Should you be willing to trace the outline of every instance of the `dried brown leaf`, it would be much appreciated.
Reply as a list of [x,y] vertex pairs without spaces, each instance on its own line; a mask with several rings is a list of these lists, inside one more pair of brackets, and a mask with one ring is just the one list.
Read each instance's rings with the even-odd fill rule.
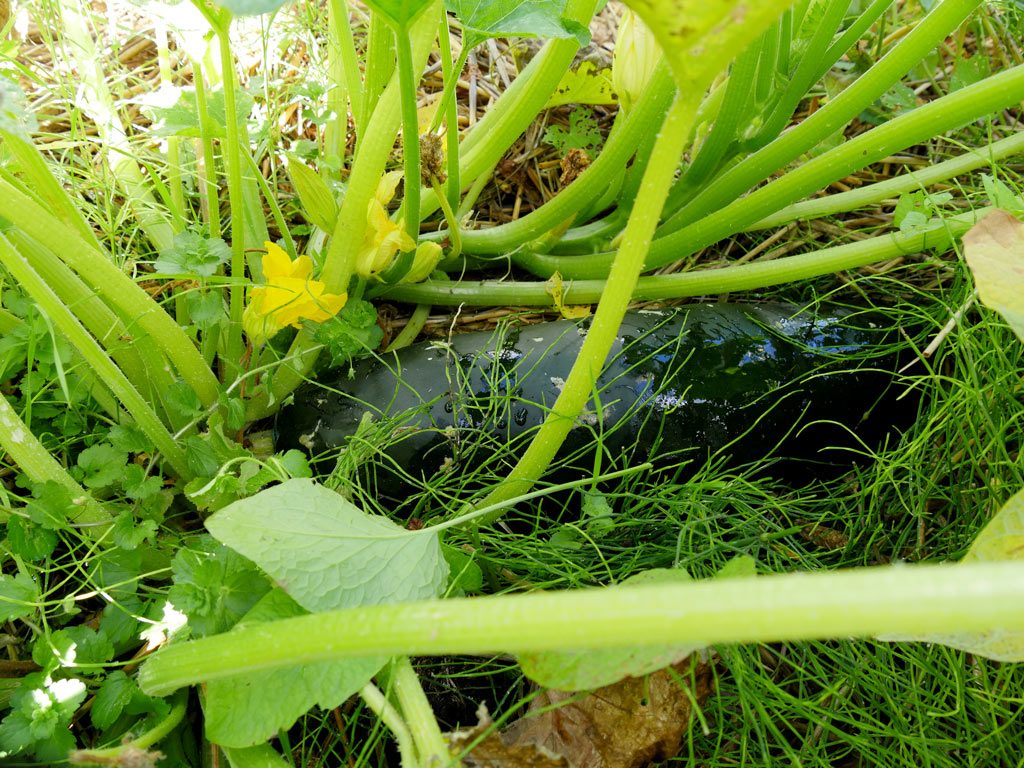
[[[699,703],[707,697],[711,682],[711,664],[694,654],[679,663],[641,678],[627,678],[582,696],[550,690],[542,692],[531,703],[529,712],[502,734],[489,734],[462,759],[464,765],[476,768],[638,768],[676,756],[689,725],[692,713],[691,698]],[[465,748],[492,725],[485,711],[477,728],[452,735],[453,748]],[[689,692],[680,687],[680,682],[693,688]]]

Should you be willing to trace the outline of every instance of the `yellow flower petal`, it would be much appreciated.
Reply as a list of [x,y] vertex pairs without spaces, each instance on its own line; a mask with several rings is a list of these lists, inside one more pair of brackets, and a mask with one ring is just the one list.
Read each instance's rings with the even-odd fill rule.
[[384,175],[379,183],[376,191],[375,198],[382,206],[386,206],[393,198],[398,184],[402,177],[402,171],[392,171]]
[[326,293],[326,286],[320,281],[308,279],[314,265],[308,256],[302,256],[292,261],[282,249],[272,243],[266,242],[268,254],[263,260],[263,270],[267,283],[251,289],[249,303],[243,315],[243,328],[254,344],[261,344],[288,325],[301,328],[301,321],[305,319],[322,322],[336,314],[344,306],[347,296]]

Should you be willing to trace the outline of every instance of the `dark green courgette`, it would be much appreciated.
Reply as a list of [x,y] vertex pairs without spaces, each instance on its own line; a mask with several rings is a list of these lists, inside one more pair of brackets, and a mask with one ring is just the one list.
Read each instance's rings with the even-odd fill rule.
[[[885,336],[876,326],[877,316],[836,311],[828,316],[804,314],[790,304],[699,304],[677,310],[628,312],[605,370],[595,386],[597,394],[569,436],[559,456],[565,457],[594,445],[598,434],[611,464],[693,459],[700,463],[719,450],[740,462],[762,458],[780,443],[783,456],[812,456],[823,446],[852,442],[850,434],[866,432],[865,414],[892,383],[893,359],[870,357]],[[292,403],[281,409],[277,423],[277,449],[302,448],[331,468],[326,459],[345,447],[366,412],[392,433],[384,453],[412,477],[429,477],[443,467],[474,466],[500,450],[511,456],[524,446],[550,409],[573,363],[589,322],[560,321],[454,336],[450,343],[428,342],[357,364],[351,378],[347,369],[330,372],[297,390]],[[405,491],[380,480],[377,489],[386,496]],[[809,432],[803,426],[824,419],[833,427]],[[888,428],[891,413],[885,412],[873,422]]]

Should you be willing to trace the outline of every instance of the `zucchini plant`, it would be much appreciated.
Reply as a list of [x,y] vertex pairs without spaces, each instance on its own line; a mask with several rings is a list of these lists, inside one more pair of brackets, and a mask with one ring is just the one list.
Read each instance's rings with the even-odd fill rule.
[[[88,419],[56,441],[33,420],[33,397],[0,391],[0,446],[20,478],[1,492],[9,547],[0,579],[0,618],[22,622],[39,670],[21,680],[0,727],[0,757],[32,753],[41,762],[129,762],[180,727],[188,705],[179,688],[201,683],[205,732],[237,766],[282,764],[267,742],[315,705],[331,709],[355,693],[395,737],[405,766],[448,764],[451,759],[407,654],[502,652],[543,654],[582,648],[615,649],[603,674],[650,672],[648,643],[690,648],[712,643],[878,634],[990,633],[996,644],[958,643],[1001,659],[1019,660],[1024,572],[1019,563],[974,562],[688,583],[680,570],[668,584],[447,600],[467,565],[443,540],[451,529],[479,532],[517,502],[544,494],[534,488],[592,407],[599,424],[607,407],[635,417],[648,389],[608,400],[623,375],[606,368],[631,300],[711,295],[786,283],[954,243],[983,212],[969,211],[930,225],[763,262],[650,274],[738,233],[845,211],[945,180],[1020,150],[1024,135],[1013,134],[926,169],[828,198],[804,199],[859,169],[944,132],[1012,107],[1024,98],[1024,64],[987,76],[818,153],[819,148],[896,84],[977,9],[978,0],[942,0],[919,18],[866,71],[812,114],[790,127],[794,112],[817,83],[886,11],[889,0],[876,0],[854,14],[842,0],[725,0],[685,5],[667,0],[629,0],[654,37],[635,42],[615,124],[598,158],[566,189],[522,218],[474,230],[466,218],[490,172],[557,91],[586,35],[596,0],[476,3],[458,0],[368,0],[367,46],[359,48],[345,0],[330,0],[325,55],[331,81],[318,171],[290,156],[289,173],[312,228],[306,242],[293,238],[276,192],[260,170],[277,152],[249,133],[250,94],[241,87],[231,44],[241,16],[279,13],[284,0],[192,0],[201,28],[181,35],[194,83],[171,108],[151,105],[154,138],[166,139],[166,157],[131,144],[78,1],[54,0],[54,20],[77,57],[84,116],[98,128],[100,161],[145,240],[134,252],[120,238],[98,236],[72,172],[55,174],[6,76],[0,102],[0,264],[7,287],[0,329],[34,364],[13,374],[31,391],[33,373],[44,369],[68,406],[87,403]],[[451,504],[427,527],[407,530],[317,483],[300,451],[263,452],[245,439],[248,426],[279,411],[324,357],[343,358],[380,344],[374,298],[417,304],[402,344],[415,336],[431,305],[597,305],[584,338],[560,351],[575,329],[557,325],[539,346],[574,360],[559,368],[560,391],[529,395],[527,444],[500,481],[475,501]],[[460,130],[454,95],[473,46],[508,34],[548,37],[542,49],[472,128]],[[680,317],[727,316],[742,344],[778,323],[801,371],[817,365],[811,340],[787,329],[788,311],[718,307]],[[417,84],[437,40],[444,87],[432,124],[423,132],[416,107]],[[102,672],[113,659],[137,650],[140,625],[156,652],[135,675]],[[288,447],[318,438],[298,404],[278,421]],[[75,751],[71,731],[88,693],[97,749]],[[651,469],[643,462],[560,484],[572,488]],[[85,600],[106,600],[92,624],[65,627]],[[169,532],[195,527],[201,517],[208,533],[168,552]],[[166,28],[160,28],[161,80],[174,90]],[[1019,498],[998,523],[1019,537]],[[668,342],[675,350],[695,341],[693,324]],[[386,171],[400,131],[403,169]],[[455,57],[448,32],[458,25],[464,46]],[[495,279],[494,266],[537,279]],[[693,423],[692,402],[671,415]],[[842,322],[842,339],[868,333]],[[692,360],[713,355],[707,345],[693,346]],[[351,154],[346,140],[349,113],[356,129]],[[267,212],[283,242],[269,242]],[[486,271],[483,280],[458,279],[475,268]],[[658,384],[673,387],[683,365]],[[173,587],[151,587],[170,571]],[[253,700],[253,689],[282,694]],[[628,360],[635,343],[611,358]],[[745,312],[763,318],[755,332]]]

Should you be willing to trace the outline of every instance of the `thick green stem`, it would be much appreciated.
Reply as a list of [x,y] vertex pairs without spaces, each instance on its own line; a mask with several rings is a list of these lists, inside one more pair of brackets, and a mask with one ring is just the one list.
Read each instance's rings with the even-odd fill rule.
[[413,241],[417,243],[419,236],[419,220],[416,214],[419,210],[421,180],[419,134],[417,108],[417,74],[414,68],[410,36],[407,29],[394,28],[396,46],[402,119],[403,156],[405,182],[403,207],[405,212],[404,224],[406,232]]
[[136,325],[149,335],[173,364],[186,383],[194,389],[206,409],[218,400],[218,382],[190,339],[169,314],[115,265],[106,254],[96,250],[69,228],[32,200],[5,182],[0,181],[0,198],[4,204],[4,216],[27,234],[48,248],[77,272],[79,276],[103,296],[108,305],[124,317],[131,318]]
[[178,474],[185,478],[192,476],[182,452],[155,412],[96,341],[41,277],[13,247],[6,237],[0,236],[0,260],[11,274],[49,316],[76,348],[86,362],[133,416],[140,429],[150,438]]
[[[945,249],[991,209],[984,208],[944,219],[942,227],[922,233],[895,233],[770,261],[664,275],[640,277],[633,293],[633,300],[656,300],[710,295],[763,288],[857,268],[928,249]],[[430,281],[413,285],[401,285],[390,288],[386,295],[389,299],[407,302],[427,302],[439,305],[491,306],[496,305],[529,306],[550,306],[551,298],[543,282],[486,281],[470,282]],[[591,304],[601,297],[607,281],[592,279],[567,282],[563,298],[567,304]]]
[[828,195],[796,203],[750,225],[745,231],[772,228],[796,220],[807,220],[862,208],[899,195],[905,192],[920,190],[937,183],[991,164],[1008,156],[1024,151],[1024,131],[1001,139],[985,147],[971,150],[949,160],[915,170],[911,169],[900,175],[842,193]]
[[193,60],[193,76],[196,98],[203,158],[202,163],[202,171],[200,175],[201,193],[206,201],[210,237],[220,237],[221,231],[219,188],[216,178],[217,173],[213,139],[213,127],[209,116],[204,77],[204,69],[198,60]]
[[356,123],[357,143],[357,159],[362,150],[363,141],[373,132],[368,123],[376,110],[382,93],[392,77],[395,67],[395,54],[393,44],[394,38],[391,29],[382,16],[371,10],[369,31],[367,37],[367,47],[364,61],[365,71],[363,87],[362,120]]
[[689,205],[675,215],[659,229],[659,236],[675,231],[738,199],[742,194],[840,129],[902,77],[978,5],[980,0],[945,0],[936,5],[920,24],[869,70],[818,111],[764,148],[720,176]]
[[1024,629],[1024,563],[905,565],[692,582],[687,584],[634,586],[391,604],[315,614],[254,625],[191,642],[170,645],[154,654],[140,669],[139,684],[149,695],[165,695],[183,686],[299,664],[385,653],[394,655],[463,654],[636,646],[638,641],[649,644],[768,642],[868,635],[895,632],[912,634]]
[[464,45],[456,65],[452,65],[449,23],[446,10],[442,15],[439,32],[439,37],[444,85],[444,93],[431,131],[437,130],[439,117],[443,116],[446,126],[446,133],[448,185],[446,193],[449,209],[458,210],[461,191],[460,150],[457,102],[453,96],[455,88],[462,71],[469,49]]
[[[491,168],[541,111],[569,67],[579,48],[578,41],[573,38],[549,40],[542,51],[537,55],[496,102],[492,104],[485,116],[463,139],[460,146],[461,160],[460,165],[461,183],[468,183]],[[596,0],[570,0],[566,5],[565,16],[583,24],[588,24],[596,6]],[[423,195],[420,214],[421,220],[438,208],[437,198],[432,191]]]
[[463,246],[468,254],[495,254],[506,253],[547,232],[567,220],[592,200],[596,190],[604,190],[635,152],[643,136],[662,121],[674,94],[673,78],[667,65],[662,59],[652,75],[650,87],[646,88],[619,131],[611,137],[593,163],[571,184],[550,201],[520,219],[488,229],[467,231],[463,235]]
[[[591,396],[595,382],[604,365],[633,292],[678,163],[689,137],[690,127],[698,97],[693,92],[678,94],[664,121],[634,207],[627,224],[622,244],[608,277],[608,281],[579,354],[554,405],[525,453],[504,481],[488,494],[479,506],[487,506],[527,492],[546,469]],[[485,525],[501,515],[499,509],[480,520]]]
[[83,509],[75,519],[76,523],[96,526],[111,523],[111,518],[104,508],[89,495],[53,457],[22,420],[4,396],[0,392],[0,447],[31,481],[38,483],[54,481],[67,490],[75,503]]
[[225,109],[225,161],[228,179],[229,202],[231,213],[231,245],[232,249],[231,268],[232,283],[229,289],[229,319],[225,360],[231,366],[237,366],[240,362],[243,350],[242,323],[246,282],[245,269],[245,228],[244,195],[237,109],[235,98],[235,79],[234,60],[230,37],[230,16],[225,12],[215,30],[218,38],[222,72]]
[[389,687],[398,703],[404,722],[408,724],[410,733],[417,747],[420,763],[425,766],[447,766],[459,768],[451,765],[449,751],[421,684],[408,656],[398,656],[392,660],[389,672],[390,683]]
[[332,114],[324,132],[325,155],[335,155],[343,165],[347,146],[349,103],[351,99],[354,119],[361,114],[362,98],[362,86],[346,2],[342,0],[328,0],[329,23],[328,54],[330,75],[333,86],[328,94],[328,106]]
[[[1019,65],[929,103],[856,137],[683,229],[654,241],[644,269],[654,269],[682,258],[737,232],[834,181],[902,149],[1011,105],[1024,98],[1024,65]],[[552,257],[540,254],[516,254],[515,262],[541,276],[548,276],[558,269],[565,278],[597,278],[606,274],[615,253],[577,257]]]

